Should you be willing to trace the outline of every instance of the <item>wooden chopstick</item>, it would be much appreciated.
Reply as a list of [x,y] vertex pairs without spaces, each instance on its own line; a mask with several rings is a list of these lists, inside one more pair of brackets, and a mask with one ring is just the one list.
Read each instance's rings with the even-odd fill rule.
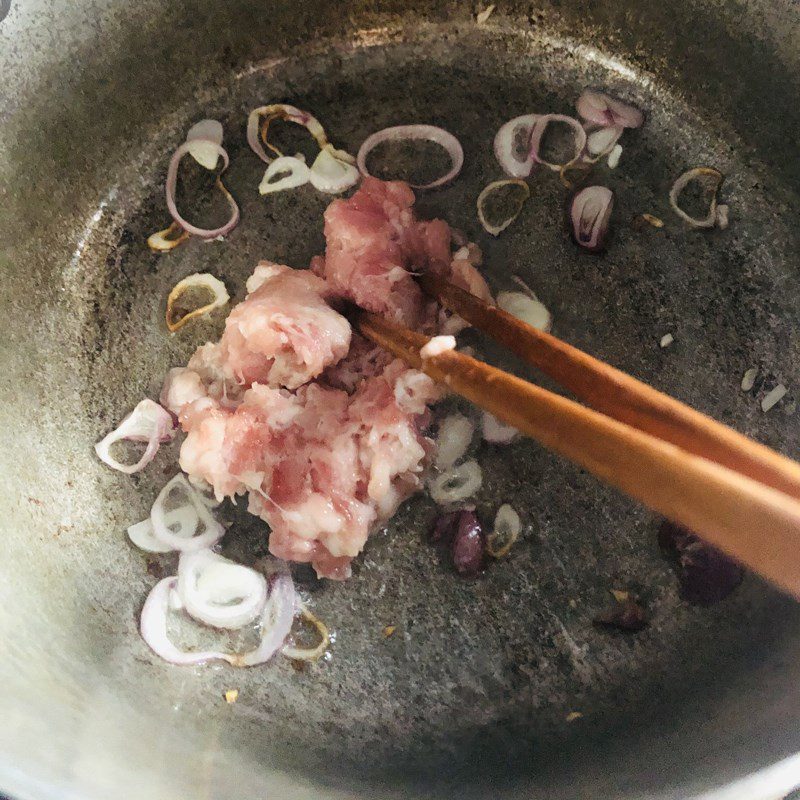
[[510,349],[527,362],[540,369],[582,401],[611,417],[749,477],[800,500],[800,464],[714,420],[702,413],[547,333],[537,330],[499,308],[485,303],[467,292],[436,276],[426,274],[418,279],[424,290],[467,321]]
[[453,350],[422,360],[419,349],[430,339],[368,312],[358,312],[354,321],[363,335],[501,419],[663,515],[686,526],[777,585],[800,598],[800,502],[781,491],[646,432]]

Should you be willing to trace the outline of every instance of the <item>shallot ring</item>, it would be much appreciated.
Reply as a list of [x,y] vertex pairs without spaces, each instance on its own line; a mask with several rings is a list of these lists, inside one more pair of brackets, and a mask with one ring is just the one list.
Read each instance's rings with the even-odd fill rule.
[[266,153],[262,146],[262,142],[278,157],[284,156],[282,152],[266,140],[270,123],[275,119],[282,119],[305,127],[314,138],[321,149],[328,144],[327,136],[322,125],[314,116],[307,112],[287,104],[273,104],[259,107],[249,113],[247,128],[247,141],[251,148],[259,157],[263,161],[268,164],[274,159]]
[[[530,190],[528,185],[524,180],[517,178],[511,178],[490,182],[478,195],[476,203],[478,219],[485,230],[493,236],[497,236],[514,222],[519,215],[525,203],[530,198]],[[486,199],[494,192],[508,185],[514,185],[520,187],[523,191],[523,195],[514,213],[499,224],[495,225],[488,222],[485,216],[484,207]]]
[[[170,332],[176,332],[191,319],[196,318],[228,303],[230,298],[225,286],[219,279],[207,273],[195,273],[179,281],[170,292],[167,300],[166,319],[166,325]],[[198,286],[210,290],[214,296],[213,301],[189,312],[176,320],[172,312],[175,304],[185,290]]]
[[[578,160],[584,152],[587,140],[587,135],[585,130],[578,120],[569,116],[558,114],[550,114],[541,116],[537,119],[531,132],[530,147],[535,161],[555,171],[559,172],[564,167]],[[557,164],[545,161],[539,156],[538,149],[543,135],[548,125],[555,122],[561,122],[571,127],[574,131],[575,147],[575,156],[564,164]]]
[[158,252],[166,252],[176,247],[189,238],[190,234],[174,221],[166,228],[150,235],[146,241],[151,250]]
[[221,180],[221,176],[227,169],[229,165],[229,157],[226,150],[220,145],[209,140],[208,144],[214,146],[223,159],[223,167],[216,180],[216,186],[224,195],[231,209],[231,216],[225,224],[215,229],[205,229],[196,226],[184,219],[178,211],[175,201],[178,168],[181,161],[186,154],[190,152],[193,142],[185,142],[177,148],[172,157],[168,167],[166,185],[166,197],[168,210],[173,219],[184,231],[204,239],[212,239],[226,235],[237,226],[240,218],[240,211],[236,202]]
[[283,655],[295,660],[311,661],[315,661],[321,657],[327,650],[330,644],[330,634],[326,625],[310,611],[304,603],[300,602],[298,610],[303,619],[316,629],[320,638],[319,644],[312,648],[297,647],[289,644],[283,646],[282,651]]
[[[717,194],[724,180],[724,176],[719,170],[709,167],[696,167],[685,172],[675,181],[670,190],[669,201],[673,211],[693,228],[713,228],[717,222]],[[708,213],[705,218],[698,218],[690,216],[678,206],[678,200],[682,192],[691,181],[703,177],[712,177],[715,182],[712,187],[712,194]]]
[[413,188],[422,190],[435,188],[451,182],[457,177],[463,166],[464,156],[463,149],[458,139],[446,130],[435,126],[424,124],[414,124],[389,127],[373,133],[362,143],[357,156],[357,165],[363,176],[370,176],[366,163],[369,155],[376,146],[388,141],[421,140],[427,140],[439,145],[447,151],[451,161],[451,169],[439,178],[426,184],[408,184]]

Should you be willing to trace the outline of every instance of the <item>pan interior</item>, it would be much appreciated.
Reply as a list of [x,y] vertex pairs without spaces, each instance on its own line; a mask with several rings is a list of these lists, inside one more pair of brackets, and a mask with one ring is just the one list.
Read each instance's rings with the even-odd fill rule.
[[[55,303],[63,326],[47,335],[76,342],[81,360],[54,373],[82,411],[49,418],[44,453],[71,453],[47,490],[64,498],[59,512],[40,511],[53,534],[40,544],[47,579],[70,590],[63,605],[50,593],[46,611],[84,651],[94,653],[82,666],[66,658],[58,670],[75,706],[123,695],[146,730],[166,720],[176,735],[160,737],[165,759],[208,757],[209,780],[224,787],[226,758],[243,771],[267,763],[327,787],[409,786],[482,779],[533,786],[550,781],[551,796],[569,795],[569,776],[613,757],[617,775],[604,777],[610,792],[656,787],[683,763],[720,757],[691,747],[716,720],[729,719],[718,749],[742,735],[744,721],[728,710],[728,687],[773,663],[757,654],[770,647],[778,659],[798,618],[792,606],[751,575],[731,597],[713,608],[694,608],[679,599],[675,575],[656,547],[657,518],[530,441],[476,448],[485,478],[475,503],[486,520],[506,501],[523,517],[523,534],[510,553],[475,581],[460,580],[425,539],[436,510],[428,499],[414,498],[368,545],[347,583],[317,582],[306,568],[295,569],[299,587],[336,634],[330,657],[299,672],[285,658],[255,670],[171,668],[152,655],[137,636],[136,619],[149,586],[174,569],[174,557],[147,557],[129,547],[123,529],[146,516],[157,491],[174,469],[178,447],[163,448],[155,463],[132,480],[110,472],[93,461],[90,446],[143,396],[156,396],[162,375],[221,329],[221,314],[168,335],[163,320],[165,296],[178,279],[195,272],[211,272],[224,280],[235,302],[243,297],[245,279],[261,257],[303,268],[323,248],[322,213],[330,198],[307,187],[262,198],[256,190],[265,166],[248,149],[243,133],[249,108],[283,100],[315,113],[336,145],[354,152],[369,133],[388,125],[422,121],[444,126],[464,143],[465,169],[453,186],[418,197],[420,214],[441,216],[481,245],[493,289],[516,289],[512,276],[522,277],[554,314],[553,333],[784,452],[797,450],[798,432],[792,393],[767,415],[759,407],[760,396],[782,379],[788,386],[797,364],[798,278],[778,254],[797,251],[797,231],[775,211],[788,201],[758,163],[746,159],[724,122],[688,106],[665,87],[602,53],[551,37],[520,35],[497,24],[430,28],[410,40],[383,40],[379,31],[355,47],[328,47],[235,74],[174,112],[144,150],[130,155],[144,182],[117,182],[114,174]],[[530,180],[531,196],[517,221],[496,240],[482,232],[475,215],[475,197],[487,182],[502,177],[492,151],[493,134],[505,120],[530,111],[574,114],[574,99],[589,85],[629,98],[647,113],[644,129],[625,133],[619,167],[597,166],[596,181],[615,190],[612,243],[601,257],[580,252],[568,236],[563,215],[567,192],[556,175],[540,168]],[[205,116],[222,120],[231,164],[225,181],[242,208],[242,224],[223,242],[191,241],[165,256],[151,254],[144,240],[169,222],[162,198],[166,161],[190,124]],[[691,232],[670,212],[668,187],[685,168],[714,165],[727,176],[722,192],[732,211],[727,231]],[[597,629],[591,620],[609,604],[612,588],[640,595],[653,617],[648,629],[632,636]],[[224,550],[248,563],[266,554],[266,531],[239,506],[223,510],[232,523]],[[656,769],[626,785],[625,754],[632,738],[651,742]],[[545,384],[482,337],[467,335],[483,357]],[[757,392],[740,392],[742,373],[756,365],[766,380]],[[205,196],[185,199],[186,217],[214,213]],[[643,212],[664,219],[660,229],[635,223]],[[240,690],[235,707],[220,700],[229,687]],[[658,341],[669,332],[675,343],[662,349]]]

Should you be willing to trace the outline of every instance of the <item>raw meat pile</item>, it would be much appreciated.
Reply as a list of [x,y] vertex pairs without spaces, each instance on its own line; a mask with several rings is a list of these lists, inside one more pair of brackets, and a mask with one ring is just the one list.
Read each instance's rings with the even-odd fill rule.
[[480,254],[466,248],[451,256],[451,230],[443,220],[417,221],[412,210],[414,194],[406,184],[366,178],[351,199],[334,201],[325,212],[326,254],[313,260],[310,271],[261,262],[247,283],[248,297],[230,313],[221,341],[200,346],[186,367],[170,370],[161,400],[177,416],[187,436],[181,448],[180,466],[191,478],[209,483],[218,498],[249,494],[249,510],[271,525],[270,551],[279,558],[312,563],[320,577],[343,579],[350,575],[350,561],[361,551],[370,532],[422,485],[422,474],[435,445],[424,433],[429,418],[428,407],[441,393],[431,380],[358,336],[335,307],[340,296],[409,325],[431,331],[457,322],[424,298],[409,272],[435,270],[484,298],[490,292],[475,266]]

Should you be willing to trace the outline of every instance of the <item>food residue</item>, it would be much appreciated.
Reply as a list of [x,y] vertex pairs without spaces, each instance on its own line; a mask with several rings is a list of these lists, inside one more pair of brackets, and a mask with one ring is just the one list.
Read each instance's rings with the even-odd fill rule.
[[227,704],[233,704],[237,702],[239,695],[239,689],[229,689],[224,692],[224,698]]

